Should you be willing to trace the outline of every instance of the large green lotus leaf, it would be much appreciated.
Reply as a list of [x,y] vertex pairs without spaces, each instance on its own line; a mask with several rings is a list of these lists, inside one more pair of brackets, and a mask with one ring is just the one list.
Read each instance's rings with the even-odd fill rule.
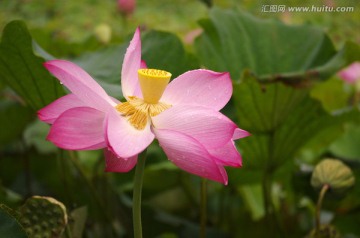
[[2,128],[0,134],[0,144],[10,143],[9,142],[20,137],[23,131],[26,127],[33,117],[32,111],[28,108],[24,107],[17,103],[5,100],[1,100],[0,103],[0,124]]
[[3,90],[5,86],[5,85],[0,79],[0,90]]
[[59,82],[53,78],[43,65],[44,59],[35,55],[32,46],[32,39],[28,31],[24,22],[20,21],[11,21],[4,29],[0,46],[0,80],[2,81],[10,87],[29,105],[34,109],[37,110],[52,102],[63,94],[63,89]]
[[262,189],[260,184],[255,184],[253,185],[248,185],[242,186],[238,189],[242,195],[244,199],[244,201],[251,213],[252,219],[254,220],[258,220],[265,216],[265,210],[263,204],[264,204],[263,199],[262,193]]
[[201,21],[200,24],[205,31],[197,38],[195,44],[200,60],[207,67],[219,71],[229,71],[233,79],[239,79],[244,69],[248,69],[260,79],[266,81],[285,81],[286,83],[297,84],[304,83],[303,81],[312,78],[326,78],[341,68],[355,60],[360,60],[360,51],[359,46],[348,42],[341,51],[337,52],[327,35],[320,29],[306,25],[302,26],[289,26],[275,20],[262,20],[238,10],[223,10],[215,8],[210,11],[209,18]]
[[281,84],[282,83],[266,84],[260,84],[255,77],[248,72],[245,71],[242,82],[234,84],[233,99],[234,97],[235,106],[239,113],[239,121],[242,127],[243,128],[249,130],[253,133],[255,132],[260,133],[269,133],[273,131],[283,124],[287,117],[294,109],[297,106],[303,101],[307,94],[307,90],[299,89]]
[[118,99],[122,98],[122,92],[120,84],[121,67],[124,55],[126,50],[127,44],[120,45],[113,45],[103,49],[93,52],[86,53],[77,58],[71,61],[77,64],[81,67],[93,77],[106,91],[110,95]]
[[88,215],[88,209],[86,206],[82,206],[73,210],[70,215],[73,220],[73,222],[68,225],[70,225],[71,233],[73,237],[83,237],[84,229],[86,224],[86,220]]
[[143,59],[147,64],[148,68],[155,68],[165,70],[172,73],[172,78],[174,78],[188,70],[194,69],[199,67],[197,60],[194,56],[186,52],[183,45],[181,41],[175,34],[159,31],[151,31],[144,35],[142,42],[142,51]]
[[28,237],[25,231],[20,224],[12,214],[10,214],[11,212],[10,208],[8,208],[2,204],[1,203],[0,210],[0,237],[17,238],[26,238]]
[[346,132],[333,143],[331,145],[329,149],[331,153],[335,155],[345,159],[352,160],[360,161],[360,145],[359,147],[360,139],[360,127],[359,125],[349,124],[346,129]]
[[[193,56],[186,52],[179,38],[175,35],[171,33],[156,31],[150,31],[142,36],[142,59],[146,62],[148,67],[151,68],[163,69],[172,73],[173,78],[183,73],[188,70],[198,67],[197,63]],[[93,52],[87,53],[75,59],[74,62],[81,66],[101,84],[109,94],[117,98],[121,98],[121,92],[120,83],[122,62],[129,42],[119,45],[113,45],[103,49]]]
[[90,52],[86,53],[79,57],[74,60],[73,61],[83,68],[92,76],[98,80],[104,81],[108,83],[115,84],[120,84],[120,79],[121,67],[124,55],[126,50],[127,44],[120,45],[113,45],[94,52]]
[[165,191],[172,188],[178,184],[180,180],[180,176],[179,169],[174,165],[168,161],[165,161],[147,166],[145,170],[145,175],[146,179],[144,182],[144,196],[145,198],[150,194],[158,193],[162,191]]
[[[54,31],[48,31],[44,30],[44,27],[36,28],[35,29],[33,25],[31,29],[31,34],[34,40],[51,54],[61,58],[72,56],[74,57],[83,54],[84,52],[93,51],[97,50],[103,46],[103,45],[93,34],[84,39],[80,41],[70,41],[65,38],[54,37]],[[62,22],[61,25],[65,25]]]
[[49,132],[50,126],[44,123],[39,120],[36,120],[31,123],[27,125],[26,129],[23,132],[23,139],[26,145],[29,147],[33,146],[35,148],[40,152],[44,154],[54,153],[58,151],[58,149],[54,144],[47,140],[46,139],[47,136]]
[[281,83],[261,84],[253,77],[245,73],[241,83],[234,85],[234,94],[233,94],[235,109],[238,113],[238,123],[241,128],[249,131],[253,135],[240,141],[240,145],[245,159],[244,164],[249,168],[256,169],[260,169],[265,167],[271,170],[275,170],[283,164],[289,159],[293,158],[300,148],[308,141],[324,130],[335,125],[341,124],[341,120],[344,119],[339,116],[332,116],[323,109],[320,103],[309,96],[308,90],[291,87]]
[[312,89],[310,95],[314,98],[320,101],[325,109],[329,112],[333,112],[341,109],[347,107],[352,91],[350,86],[342,80],[337,78],[333,77],[326,81],[316,84]]

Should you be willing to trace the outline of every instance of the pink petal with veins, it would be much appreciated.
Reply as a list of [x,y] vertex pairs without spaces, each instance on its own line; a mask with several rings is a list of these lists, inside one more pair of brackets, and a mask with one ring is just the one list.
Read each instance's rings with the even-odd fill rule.
[[44,62],[44,66],[56,77],[74,94],[82,101],[88,105],[101,111],[105,112],[110,106],[114,106],[114,103],[107,94],[101,86],[89,75],[85,71],[75,64],[68,61],[62,60],[52,60],[45,63]]
[[56,119],[64,112],[69,109],[76,107],[85,107],[90,105],[87,105],[79,99],[76,95],[72,94],[68,94],[58,99],[45,107],[38,111],[38,116],[40,120],[50,124],[53,124]]
[[[138,83],[135,88],[134,93],[131,95],[136,96],[140,98],[144,98],[143,97],[141,89],[140,84]],[[143,69],[147,68],[146,62],[142,60],[141,63],[140,68]]]
[[105,171],[108,172],[127,172],[133,169],[137,162],[137,156],[134,156],[129,158],[125,160],[125,159],[120,158],[113,153],[107,149],[104,150],[104,151],[106,167],[105,166]]
[[104,127],[103,127],[105,115],[104,113],[95,109],[87,107],[79,107],[70,109],[61,114],[55,121],[51,128],[47,139],[52,142],[57,146],[64,149],[71,150],[91,150],[98,149],[106,147],[104,135]]
[[251,135],[250,133],[246,131],[239,128],[236,128],[234,132],[233,137],[232,139],[235,140],[239,139],[244,138]]
[[186,105],[203,106],[218,111],[224,107],[230,99],[232,94],[232,82],[228,73],[220,73],[208,70],[199,69],[186,72],[173,80],[167,87],[160,101],[166,103],[173,105],[185,104]]
[[223,146],[230,140],[232,139],[234,132],[237,127],[232,121],[219,112],[208,108],[196,106],[175,105],[175,106],[152,118],[152,121],[155,128],[160,129],[166,129],[183,133],[192,137],[205,146],[207,149],[212,148],[218,148]]
[[137,28],[133,37],[126,51],[122,67],[121,78],[121,83],[123,95],[127,98],[134,95],[135,91],[139,84],[138,77],[138,70],[142,66],[141,59],[141,45],[140,30],[141,29]]
[[242,165],[242,158],[239,152],[238,152],[234,143],[234,141],[230,140],[227,144],[220,148],[214,149],[208,149],[209,153],[215,157],[218,163],[224,166],[241,167]]
[[135,156],[147,148],[154,139],[154,134],[151,132],[149,122],[144,130],[137,130],[128,122],[126,118],[122,116],[114,109],[108,112],[106,120],[105,131],[105,135],[108,146],[117,156],[126,159]]
[[171,161],[181,169],[193,174],[212,180],[222,183],[226,185],[228,181],[228,177],[224,168],[216,163],[216,159],[207,151],[205,147],[201,145],[198,141],[191,137],[179,132],[168,130],[154,129],[154,133],[159,141],[160,146],[162,147],[168,158]]

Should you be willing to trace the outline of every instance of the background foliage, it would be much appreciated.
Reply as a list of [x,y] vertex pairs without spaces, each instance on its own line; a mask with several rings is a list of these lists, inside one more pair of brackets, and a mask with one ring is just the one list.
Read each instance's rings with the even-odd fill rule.
[[[138,24],[142,27],[143,56],[149,67],[165,69],[176,76],[188,70],[201,67],[219,71],[229,71],[233,80],[234,91],[232,100],[223,112],[253,135],[240,141],[237,145],[243,156],[243,169],[228,169],[229,183],[227,187],[210,182],[208,188],[208,237],[304,237],[312,229],[317,192],[309,185],[312,168],[325,157],[337,158],[350,165],[358,182],[360,178],[360,113],[355,88],[339,79],[336,72],[355,61],[360,61],[360,6],[358,0],[328,1],[256,1],[244,0],[213,1],[211,9],[202,1],[179,0],[173,2],[164,0],[138,1],[135,12],[129,16],[120,15],[115,1],[105,0],[54,1],[6,0],[0,2],[0,26],[2,39],[0,46],[0,201],[3,205],[0,210],[0,232],[14,232],[18,238],[24,236],[22,228],[11,215],[10,208],[16,210],[31,195],[52,196],[66,205],[70,225],[63,234],[64,237],[115,237],[132,237],[131,204],[133,173],[113,174],[105,173],[102,151],[73,152],[60,150],[45,140],[49,127],[37,119],[36,111],[67,92],[43,67],[41,63],[54,58],[65,58],[77,63],[93,76],[111,96],[122,99],[119,83],[122,59],[132,33]],[[170,164],[156,142],[150,147],[146,165],[143,198],[143,223],[145,237],[197,237],[199,230],[200,179],[181,171]],[[360,237],[358,225],[360,221],[360,185],[355,181],[355,187],[341,195],[329,193],[326,198],[322,215],[323,221],[333,224],[344,237]],[[262,6],[271,4],[294,6],[331,5],[356,7],[354,13],[327,12],[269,13],[261,12]]]

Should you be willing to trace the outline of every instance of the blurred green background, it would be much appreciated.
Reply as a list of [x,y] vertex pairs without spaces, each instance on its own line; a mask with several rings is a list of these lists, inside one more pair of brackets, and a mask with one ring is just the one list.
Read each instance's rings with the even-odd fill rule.
[[[26,20],[31,30],[38,30],[51,34],[52,40],[65,40],[69,42],[80,42],[93,35],[98,24],[106,24],[110,26],[115,38],[121,38],[126,35],[132,33],[137,26],[145,26],[149,28],[173,32],[184,37],[192,30],[199,27],[196,21],[207,16],[207,7],[202,1],[190,0],[177,0],[173,1],[161,0],[137,0],[135,13],[125,19],[119,12],[115,0],[80,0],[76,1],[66,0],[61,1],[43,0],[1,0],[0,5],[0,30],[8,22],[14,19],[21,19]],[[224,8],[240,8],[264,18],[276,18],[289,24],[311,24],[319,26],[326,30],[337,43],[346,40],[360,41],[359,27],[360,27],[359,1],[355,0],[233,0],[213,0],[211,4]],[[343,7],[354,6],[354,12],[284,12],[262,12],[261,8],[266,5],[284,5],[288,7],[300,6],[307,7],[315,6],[320,7],[326,6]]]
[[[338,157],[353,168],[356,179],[360,179],[359,113],[354,102],[354,88],[340,80],[333,71],[359,58],[355,45],[360,43],[360,2],[356,0],[203,0],[138,0],[134,13],[126,15],[119,11],[116,0],[0,0],[0,33],[11,20],[25,20],[35,46],[37,54],[48,60],[52,57],[70,59],[82,66],[112,95],[120,99],[120,77],[121,61],[129,39],[138,25],[143,31],[143,56],[150,65],[168,68],[175,76],[192,68],[205,67],[220,71],[230,71],[234,81],[234,98],[223,112],[254,135],[237,144],[244,156],[244,167],[240,169],[229,168],[229,186],[208,182],[208,237],[304,237],[313,227],[314,210],[318,193],[310,185],[311,170],[324,157]],[[40,103],[34,106],[19,95],[14,87],[0,80],[1,97],[0,106],[0,202],[14,209],[22,204],[26,198],[32,195],[52,196],[65,204],[70,215],[72,225],[87,221],[82,237],[131,237],[131,203],[133,172],[122,174],[105,173],[102,151],[71,152],[60,150],[45,140],[49,126],[38,121],[35,113]],[[149,147],[144,184],[144,237],[197,237],[199,228],[200,178],[181,171],[166,160],[164,154],[155,143]],[[324,206],[323,221],[331,221],[348,238],[359,237],[360,210],[360,187],[358,183],[347,195],[330,194]],[[272,5],[294,7],[354,6],[354,12],[262,12],[263,7]],[[341,60],[332,67],[319,69],[321,79],[307,88],[307,82],[313,80],[309,71],[329,61],[337,52],[318,29],[314,30],[313,25],[326,32],[338,51],[348,40],[354,42],[343,55],[339,50]],[[272,116],[271,129],[279,132],[279,138],[274,138],[274,148],[282,150],[284,157],[272,166],[277,168],[267,174],[268,165],[272,136],[261,122],[261,115]],[[203,29],[210,15],[213,22],[221,24],[217,32],[229,33],[235,39],[227,39],[225,34],[218,37],[236,50],[230,54],[212,41],[211,29]],[[269,24],[248,16],[237,16],[237,12],[211,11],[215,9],[233,9],[245,11],[261,19],[276,19]],[[247,20],[251,29],[243,35],[233,29]],[[285,45],[287,40],[298,43],[299,49],[276,46],[277,40]],[[266,192],[272,196],[272,213],[266,206]],[[301,57],[313,53],[318,61],[307,62]],[[323,126],[329,128],[312,138],[310,134]],[[279,21],[298,28],[276,27]],[[252,74],[248,72],[250,59],[255,61]],[[264,80],[266,86],[258,87],[255,79]],[[229,13],[236,14],[235,21],[228,21]],[[261,39],[273,34],[285,34],[269,39]],[[213,52],[218,52],[225,60],[218,60]],[[42,63],[35,62],[33,66],[38,71]],[[300,35],[286,35],[288,29]],[[304,39],[304,48],[299,43],[297,37]],[[287,85],[285,80],[295,80],[293,85]],[[28,41],[18,35],[20,44]],[[295,75],[287,74],[289,68],[295,71]],[[239,41],[246,39],[248,33],[252,38],[248,41]],[[280,57],[285,61],[277,61],[272,58]],[[245,55],[249,48],[253,55]],[[265,185],[270,187],[270,191],[264,190]],[[258,35],[256,29],[263,29]],[[164,59],[167,53],[171,59]],[[9,55],[1,55],[5,60]]]

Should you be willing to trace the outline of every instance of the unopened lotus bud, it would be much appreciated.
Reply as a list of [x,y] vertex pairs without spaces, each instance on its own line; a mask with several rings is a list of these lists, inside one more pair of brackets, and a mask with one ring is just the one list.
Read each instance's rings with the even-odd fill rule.
[[129,15],[130,15],[134,12],[136,4],[136,0],[118,0],[118,8],[121,13],[128,16]]
[[109,43],[111,39],[112,31],[109,25],[105,24],[101,24],[97,26],[96,25],[95,31],[95,35],[98,39],[101,42],[105,44]]
[[334,159],[325,159],[318,164],[315,168],[312,175],[311,181],[311,185],[316,188],[320,188],[327,184],[331,190],[337,192],[345,190],[350,187],[354,185],[355,179],[352,172],[350,168],[342,162],[338,160]]
[[360,62],[355,62],[353,63],[339,72],[338,75],[341,78],[346,82],[350,84],[354,84],[358,81],[360,81]]
[[341,235],[333,226],[329,225],[322,225],[317,233],[315,229],[312,230],[306,238],[339,238],[343,237]]

